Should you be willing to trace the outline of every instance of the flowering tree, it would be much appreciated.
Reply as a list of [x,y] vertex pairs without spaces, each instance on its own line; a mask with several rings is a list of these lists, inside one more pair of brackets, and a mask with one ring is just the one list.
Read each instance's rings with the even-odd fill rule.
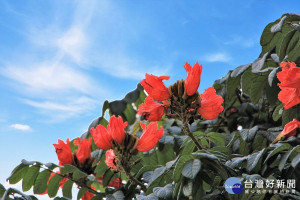
[[[192,66],[187,63],[183,64],[187,74],[186,79],[177,81],[167,87],[164,82],[170,77],[147,74],[135,90],[129,93],[121,100],[110,102],[104,102],[101,116],[91,123],[86,133],[77,139],[63,141],[59,139],[57,144],[53,144],[58,158],[58,164],[23,160],[12,172],[8,179],[10,185],[22,181],[22,192],[12,188],[5,189],[0,183],[0,195],[5,199],[37,199],[39,195],[47,195],[51,198],[60,199],[72,199],[72,188],[75,184],[79,190],[76,198],[85,200],[96,199],[130,199],[135,198],[140,200],[153,199],[294,199],[300,199],[300,181],[300,121],[300,37],[300,14],[286,14],[266,27],[261,37],[262,54],[253,63],[237,67],[199,95],[198,90],[203,66],[196,63]],[[234,194],[227,193],[224,188],[224,182],[231,177],[237,177],[245,183],[257,183],[257,192],[248,193],[244,191]],[[274,189],[286,189],[292,185],[295,191],[287,193],[274,193],[258,192],[258,188],[265,182],[276,182]],[[34,196],[24,194],[33,187]],[[62,190],[63,197],[56,197],[58,189]],[[111,114],[109,120],[104,117],[106,110]]]

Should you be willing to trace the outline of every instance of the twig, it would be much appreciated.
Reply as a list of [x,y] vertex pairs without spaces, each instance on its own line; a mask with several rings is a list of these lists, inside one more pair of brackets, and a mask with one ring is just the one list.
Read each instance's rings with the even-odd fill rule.
[[182,120],[183,124],[183,131],[185,134],[186,135],[190,137],[193,141],[199,150],[203,149],[202,148],[201,146],[192,133],[189,129],[187,120]]
[[144,192],[145,191],[147,190],[147,189],[144,184],[131,175],[131,174],[128,170],[124,169],[125,173],[130,180],[130,181],[135,183],[136,185],[140,185],[140,186]]

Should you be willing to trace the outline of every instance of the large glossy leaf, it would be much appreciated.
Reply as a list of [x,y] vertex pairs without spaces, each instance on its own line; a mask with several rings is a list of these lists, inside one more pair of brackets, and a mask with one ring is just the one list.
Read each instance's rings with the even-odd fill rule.
[[154,195],[155,195],[160,198],[163,199],[170,199],[172,197],[173,189],[173,184],[168,184],[164,187],[157,187],[153,188],[153,191]]
[[68,181],[64,183],[62,190],[63,196],[68,198],[72,199],[72,187],[74,182],[70,180],[68,180]]
[[57,193],[59,188],[59,184],[63,177],[60,175],[59,174],[55,174],[51,179],[49,182],[48,187],[47,185],[48,196],[51,198],[55,197]]
[[35,181],[33,190],[34,192],[34,194],[40,194],[45,192],[47,188],[47,183],[51,174],[52,173],[48,170],[45,170],[38,174],[38,175]]
[[15,184],[19,182],[23,177],[26,173],[29,167],[29,166],[22,163],[16,167],[12,172],[12,173],[8,179],[6,180],[8,180],[10,184]]
[[261,167],[261,163],[263,158],[263,155],[266,151],[266,149],[262,149],[261,151],[257,152],[254,153],[248,156],[247,167],[247,171],[250,172],[255,171],[253,172],[259,171]]
[[26,174],[24,174],[22,183],[22,187],[23,191],[28,191],[33,185],[38,175],[40,168],[41,167],[37,166],[33,165],[34,166],[29,167],[27,171],[26,170]]
[[289,150],[291,149],[291,145],[287,143],[277,143],[274,145],[272,146],[275,147],[272,151],[270,151],[269,155],[267,157],[264,161],[264,164],[273,156],[280,152],[285,150]]
[[282,157],[278,167],[278,168],[281,172],[284,167],[289,157],[294,153],[296,152],[294,151],[299,151],[300,149],[300,145],[299,145],[295,147],[291,150],[286,152]]
[[190,179],[194,179],[200,170],[201,168],[201,161],[198,159],[195,159],[188,161],[184,166],[181,173],[182,173],[183,176]]
[[182,170],[185,164],[190,160],[194,159],[196,157],[192,155],[184,155],[182,156],[181,156],[177,162],[176,167],[175,165],[175,169],[173,173],[173,179],[176,181],[174,182],[178,182],[180,179]]

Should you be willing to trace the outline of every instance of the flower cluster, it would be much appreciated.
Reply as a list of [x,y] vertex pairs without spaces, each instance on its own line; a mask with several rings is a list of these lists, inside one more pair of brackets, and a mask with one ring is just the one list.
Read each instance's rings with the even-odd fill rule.
[[[77,146],[77,150],[73,152],[72,152],[71,148],[71,144],[69,138],[67,138],[66,143],[58,138],[58,144],[52,144],[54,145],[59,162],[59,166],[62,166],[68,164],[73,165],[77,167],[88,174],[92,174],[94,172],[94,168],[92,167],[92,163],[94,160],[91,156],[91,148],[92,138],[86,139],[82,139],[78,138],[73,141],[73,144]],[[110,182],[108,186],[113,187],[119,187],[121,180],[122,179],[116,178],[114,180]],[[82,200],[90,200],[94,195],[94,194],[87,191],[84,195],[83,194]],[[59,187],[63,187],[65,182],[69,179],[68,178],[64,178],[59,182]],[[101,183],[103,177],[96,177],[97,180]],[[50,180],[54,174],[54,173],[52,173],[49,179],[50,182]],[[47,194],[47,191],[44,193],[43,194]],[[61,173],[59,171],[55,173]]]
[[286,110],[300,103],[300,68],[298,68],[294,62],[284,62],[280,64],[282,71],[276,74],[278,78],[281,83],[278,84],[281,90],[279,94],[278,93],[278,98],[284,105],[284,110]]
[[131,164],[131,157],[139,151],[142,152],[148,151],[154,148],[164,132],[161,126],[158,131],[158,126],[157,122],[152,122],[147,126],[141,122],[140,124],[143,130],[142,138],[138,138],[135,136],[126,132],[125,127],[129,124],[126,122],[124,123],[121,116],[117,117],[113,115],[110,119],[106,129],[103,125],[99,125],[95,128],[92,127],[90,130],[92,136],[98,148],[103,149],[111,149],[106,152],[106,159],[105,163],[111,168],[116,171],[126,171]]
[[[168,117],[169,116],[181,119],[183,115],[194,118],[196,113],[200,114],[204,118],[210,120],[217,118],[218,116],[224,109],[222,105],[223,101],[222,97],[217,95],[215,90],[212,86],[205,90],[203,94],[199,95],[197,91],[200,84],[200,79],[203,66],[196,63],[193,67],[187,63],[183,64],[187,72],[186,80],[178,81],[167,88],[162,81],[170,78],[167,76],[158,76],[146,74],[146,77],[140,82],[149,96],[146,98],[144,103],[140,105],[137,112],[145,117],[148,121],[159,121],[165,113]],[[194,113],[194,111],[198,112]]]

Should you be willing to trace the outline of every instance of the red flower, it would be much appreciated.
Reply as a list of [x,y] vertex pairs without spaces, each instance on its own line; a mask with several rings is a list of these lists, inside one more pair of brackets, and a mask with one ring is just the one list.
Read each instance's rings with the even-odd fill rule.
[[146,125],[144,123],[140,122],[140,124],[143,130],[143,133],[141,137],[138,142],[137,146],[137,150],[143,152],[149,151],[150,150],[154,148],[161,137],[163,136],[164,132],[162,125],[159,130],[157,130],[158,126],[157,122],[151,122],[146,128]]
[[[94,196],[94,194],[87,191],[86,191],[82,197],[81,196],[81,200],[91,200]],[[96,189],[92,186],[91,187],[92,189]]]
[[197,111],[202,117],[208,120],[211,120],[217,118],[218,116],[224,109],[222,105],[223,102],[223,98],[221,96],[217,95],[215,90],[213,87],[209,87],[209,88],[205,90],[203,94],[200,95],[201,99],[200,106]]
[[168,76],[160,76],[158,77],[154,75],[146,73],[146,78],[141,81],[141,85],[143,86],[145,90],[154,100],[158,101],[162,101],[170,98],[169,92],[168,90],[162,81],[163,80],[169,80],[170,77]]
[[300,68],[297,67],[295,63],[289,62],[284,62],[280,64],[282,71],[276,74],[278,78],[281,83],[278,84],[281,89],[280,93],[278,94],[278,98],[284,105],[284,110],[288,109],[300,103]]
[[59,165],[72,164],[73,162],[73,158],[72,151],[71,151],[69,138],[67,138],[67,143],[64,143],[62,140],[58,139],[58,144],[53,144],[53,145],[55,148],[57,156],[59,161]]
[[111,149],[111,141],[112,137],[111,135],[103,125],[97,125],[96,130],[93,126],[90,130],[92,136],[94,140],[94,141],[98,148],[103,149]]
[[79,145],[77,150],[76,155],[77,158],[81,164],[84,164],[87,159],[90,158],[91,154],[91,146],[92,138],[86,139],[82,139],[81,141],[79,137],[78,139],[74,141],[75,146],[76,145]]
[[108,126],[108,131],[112,137],[112,139],[120,144],[122,144],[125,136],[125,128],[128,124],[128,122],[123,123],[122,117],[120,115],[117,119],[114,114],[112,117],[111,115]]
[[278,97],[278,98],[284,105],[284,110],[286,110],[300,103],[300,88],[284,88],[279,92]]
[[185,62],[184,67],[186,69],[187,73],[187,77],[185,81],[185,89],[187,93],[188,96],[192,96],[198,89],[200,82],[200,78],[202,70],[202,65],[199,65],[197,61],[192,68],[187,62]]
[[116,164],[115,166],[116,161],[115,159],[115,155],[112,149],[107,151],[106,152],[106,157],[105,164],[109,167],[114,168],[112,169],[116,169]]
[[297,131],[300,127],[300,122],[295,119],[292,120],[294,121],[291,121],[285,125],[284,129],[283,130],[272,143],[274,144],[275,143],[283,138],[288,137],[295,136],[297,133]]
[[284,62],[280,64],[282,71],[276,74],[279,80],[282,83],[278,84],[282,89],[282,87],[286,87],[299,88],[300,86],[300,68],[297,67],[295,63],[291,62]]
[[164,105],[159,103],[154,102],[153,98],[149,96],[147,96],[144,103],[139,105],[139,109],[137,111],[138,115],[139,114],[145,115],[145,119],[151,121],[160,121],[164,113]]

